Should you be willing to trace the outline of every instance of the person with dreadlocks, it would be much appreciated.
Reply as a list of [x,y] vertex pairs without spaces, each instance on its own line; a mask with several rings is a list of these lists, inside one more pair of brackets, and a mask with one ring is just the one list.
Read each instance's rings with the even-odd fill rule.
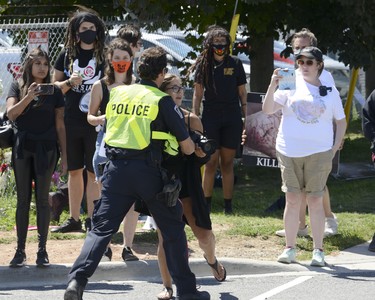
[[[12,162],[15,176],[17,195],[16,224],[17,232],[17,246],[15,255],[8,266],[13,267],[23,267],[26,261],[25,247],[28,229],[30,206],[32,195],[32,183],[35,182],[35,198],[37,215],[38,249],[36,263],[37,267],[46,267],[50,265],[46,248],[50,219],[50,212],[48,199],[51,182],[51,178],[56,166],[60,149],[62,170],[65,175],[66,169],[65,132],[63,117],[64,113],[64,99],[61,90],[57,87],[50,84],[50,60],[47,53],[38,47],[28,53],[21,70],[21,78],[17,81],[13,82],[7,97],[6,108],[8,118],[14,123],[17,129],[15,143],[12,149]],[[44,93],[40,90],[41,84],[49,84],[49,93]]]
[[81,230],[82,226],[80,218],[80,211],[81,203],[84,193],[84,182],[83,171],[86,167],[87,175],[86,195],[87,201],[87,211],[88,217],[85,222],[86,230],[91,229],[91,218],[94,206],[93,202],[100,197],[99,188],[95,179],[92,161],[94,153],[97,134],[95,127],[90,125],[87,121],[88,104],[90,99],[90,92],[93,84],[104,76],[104,48],[106,27],[103,22],[93,11],[79,11],[74,14],[68,25],[66,36],[65,47],[59,55],[55,63],[54,77],[53,81],[60,87],[65,95],[65,101],[66,105],[64,118],[66,130],[67,144],[67,160],[69,176],[68,183],[70,218],[60,226],[52,230],[52,232],[68,232]]
[[[241,138],[243,130],[243,124],[242,117],[246,118],[246,110],[247,94],[245,86],[246,82],[246,77],[242,63],[238,58],[230,55],[231,38],[227,30],[218,26],[211,26],[208,31],[205,39],[203,43],[203,50],[196,62],[192,67],[192,71],[195,71],[195,79],[193,99],[193,111],[197,116],[201,116],[206,138],[215,139],[219,147],[205,166],[203,177],[203,189],[207,203],[211,208],[211,202],[216,171],[219,163],[222,176],[222,180],[224,201],[224,210],[225,214],[232,214],[232,202],[234,179],[234,175],[233,164],[236,152],[241,142]],[[202,114],[201,113],[201,103],[204,94]]]

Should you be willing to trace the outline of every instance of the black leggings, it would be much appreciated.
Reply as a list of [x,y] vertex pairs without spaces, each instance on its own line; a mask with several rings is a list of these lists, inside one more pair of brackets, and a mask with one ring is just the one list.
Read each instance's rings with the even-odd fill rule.
[[[36,153],[25,150],[23,150],[23,159],[16,159],[14,154],[13,157],[13,164],[16,183],[17,195],[16,223],[17,229],[17,249],[25,249],[29,220],[29,216],[30,204],[32,196],[32,178],[35,182],[35,193],[37,217],[38,238],[39,248],[45,248],[49,230],[50,216],[50,212],[48,200],[52,174],[53,174],[56,165],[57,155],[57,149],[56,149],[47,152],[47,157],[42,158],[48,160],[48,169],[42,174],[36,174],[36,168],[37,164],[36,159]],[[13,149],[13,153],[15,153],[16,149]]]

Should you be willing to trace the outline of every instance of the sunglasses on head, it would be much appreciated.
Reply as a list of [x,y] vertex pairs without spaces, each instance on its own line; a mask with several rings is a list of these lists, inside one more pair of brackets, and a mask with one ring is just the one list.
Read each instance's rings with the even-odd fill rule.
[[306,64],[308,66],[312,66],[314,64],[314,60],[308,60],[298,59],[297,62],[298,65],[302,65]]
[[175,93],[179,93],[181,90],[184,91],[184,87],[175,85],[169,88],[167,88],[167,90],[171,90]]

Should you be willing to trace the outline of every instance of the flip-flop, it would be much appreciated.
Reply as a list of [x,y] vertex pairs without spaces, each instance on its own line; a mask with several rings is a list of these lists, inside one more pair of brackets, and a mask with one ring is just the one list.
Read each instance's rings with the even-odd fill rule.
[[173,298],[173,289],[170,287],[164,287],[164,289],[157,295],[157,299],[160,300],[168,300]]
[[[208,265],[215,271],[218,276],[220,276],[218,260],[217,260],[215,256],[215,263],[211,264],[208,261],[205,255],[204,256],[204,257]],[[221,282],[225,281],[226,277],[226,270],[224,266],[222,266],[224,273],[222,278],[218,277],[214,275],[214,277],[217,281]]]

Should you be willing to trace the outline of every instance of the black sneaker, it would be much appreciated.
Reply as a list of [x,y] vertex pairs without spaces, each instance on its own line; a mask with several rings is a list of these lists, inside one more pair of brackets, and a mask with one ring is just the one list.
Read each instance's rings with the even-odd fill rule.
[[375,252],[375,233],[372,239],[372,240],[369,245],[368,250],[372,252]]
[[107,247],[105,251],[101,260],[101,262],[107,261],[111,261],[112,257],[112,251],[110,247]]
[[22,249],[17,249],[14,257],[11,261],[9,265],[9,267],[15,268],[24,266],[26,261],[26,255],[24,250]]
[[122,252],[122,257],[125,262],[128,261],[138,261],[139,259],[138,257],[134,255],[130,247],[124,247],[123,251]]
[[51,229],[51,232],[54,233],[64,233],[76,231],[82,231],[82,224],[80,219],[77,221],[72,218],[72,217],[67,220],[60,226],[56,228]]
[[85,221],[85,230],[87,234],[89,231],[91,231],[92,227],[92,223],[91,218],[86,218]]
[[48,255],[45,249],[40,249],[37,253],[36,266],[41,268],[50,266],[49,259],[48,260]]
[[197,291],[194,293],[181,295],[176,297],[176,300],[211,300],[210,295],[208,292],[204,291]]

